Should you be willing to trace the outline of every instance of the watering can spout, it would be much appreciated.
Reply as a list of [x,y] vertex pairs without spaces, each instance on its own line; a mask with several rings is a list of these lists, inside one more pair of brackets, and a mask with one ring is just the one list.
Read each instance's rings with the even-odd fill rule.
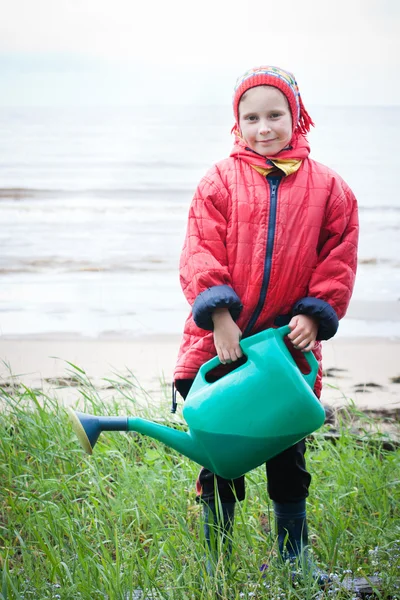
[[140,433],[151,437],[160,441],[185,456],[201,465],[209,464],[207,454],[203,449],[202,445],[193,435],[191,431],[185,432],[144,419],[137,417],[128,417],[128,430],[136,431]]
[[208,463],[207,455],[203,450],[202,445],[195,440],[190,431],[188,433],[137,417],[100,417],[93,415],[77,412],[70,408],[67,408],[75,432],[82,447],[88,454],[92,454],[93,448],[99,437],[102,431],[134,431],[148,436],[158,440],[201,465]]

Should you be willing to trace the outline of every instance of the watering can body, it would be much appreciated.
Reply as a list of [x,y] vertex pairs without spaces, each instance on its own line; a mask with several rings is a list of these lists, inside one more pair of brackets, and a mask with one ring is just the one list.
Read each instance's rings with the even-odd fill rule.
[[324,423],[325,413],[313,391],[319,364],[311,352],[304,353],[311,368],[308,374],[302,374],[285,344],[284,337],[291,331],[287,326],[277,329],[269,329],[242,340],[241,347],[247,358],[245,363],[216,381],[209,383],[206,378],[208,373],[221,364],[217,356],[200,367],[184,405],[183,414],[190,431],[184,432],[137,417],[96,417],[70,411],[74,427],[84,449],[90,453],[101,431],[118,429],[139,432],[159,440],[225,479],[237,478],[283,451],[319,428]]
[[260,332],[241,341],[242,350],[247,357],[247,362],[213,383],[208,383],[206,379],[207,373],[220,364],[217,357],[206,363],[200,368],[183,408],[183,415],[189,427],[191,436],[202,446],[207,457],[203,464],[213,472],[227,479],[233,479],[249,471],[283,451],[319,428],[325,420],[325,412],[315,395],[313,389],[318,369],[318,363],[311,351],[305,354],[310,366],[310,371],[306,376],[300,372],[283,339],[291,330],[287,327]]

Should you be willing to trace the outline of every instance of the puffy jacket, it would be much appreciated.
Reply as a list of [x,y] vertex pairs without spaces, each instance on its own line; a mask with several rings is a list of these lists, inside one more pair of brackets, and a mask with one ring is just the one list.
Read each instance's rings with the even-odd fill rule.
[[[287,324],[293,315],[303,313],[319,319],[318,341],[333,337],[348,306],[354,283],[357,259],[358,221],[356,200],[350,189],[336,172],[306,157],[297,172],[282,178],[277,171],[264,177],[238,154],[233,154],[210,169],[198,186],[190,208],[186,237],[180,263],[180,278],[183,291],[192,309],[186,323],[173,380],[194,378],[200,366],[216,354],[213,338],[212,311],[219,307],[227,307],[245,337],[270,327]],[[321,364],[314,391],[319,396],[322,389],[321,343],[317,342],[313,352]],[[301,369],[306,363],[303,354],[290,345],[290,350]]]

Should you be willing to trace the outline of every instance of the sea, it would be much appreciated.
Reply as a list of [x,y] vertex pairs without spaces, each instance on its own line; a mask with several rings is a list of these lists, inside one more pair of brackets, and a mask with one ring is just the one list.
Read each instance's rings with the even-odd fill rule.
[[[230,107],[222,106],[160,106],[110,108],[0,108],[0,335],[4,337],[53,335],[98,338],[180,334],[190,309],[181,291],[178,270],[179,256],[183,243],[189,206],[197,183],[211,165],[229,154],[233,141],[230,133],[233,123]],[[400,299],[400,205],[398,152],[397,141],[400,137],[400,107],[317,107],[309,107],[316,126],[309,137],[313,158],[330,166],[346,180],[357,196],[360,210],[360,235],[359,266],[353,301],[364,307],[364,316],[345,318],[340,328],[341,336],[400,336],[400,322],[387,307],[398,307]]]

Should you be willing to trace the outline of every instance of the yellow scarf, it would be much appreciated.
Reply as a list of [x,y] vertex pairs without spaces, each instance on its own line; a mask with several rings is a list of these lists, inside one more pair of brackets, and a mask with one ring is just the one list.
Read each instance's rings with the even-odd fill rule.
[[[273,166],[267,167],[262,167],[250,163],[252,168],[253,168],[263,176],[266,177],[275,167],[279,169],[287,176],[296,172],[300,168],[302,161],[301,159],[274,159],[276,160],[269,159],[273,164]],[[240,131],[235,127],[231,130],[239,140],[246,144],[245,139],[241,135]]]
[[272,160],[270,159],[274,166],[266,167],[260,167],[252,164],[251,166],[264,177],[268,175],[275,167],[279,168],[286,176],[296,172],[301,166],[302,160],[294,159],[280,159]]

